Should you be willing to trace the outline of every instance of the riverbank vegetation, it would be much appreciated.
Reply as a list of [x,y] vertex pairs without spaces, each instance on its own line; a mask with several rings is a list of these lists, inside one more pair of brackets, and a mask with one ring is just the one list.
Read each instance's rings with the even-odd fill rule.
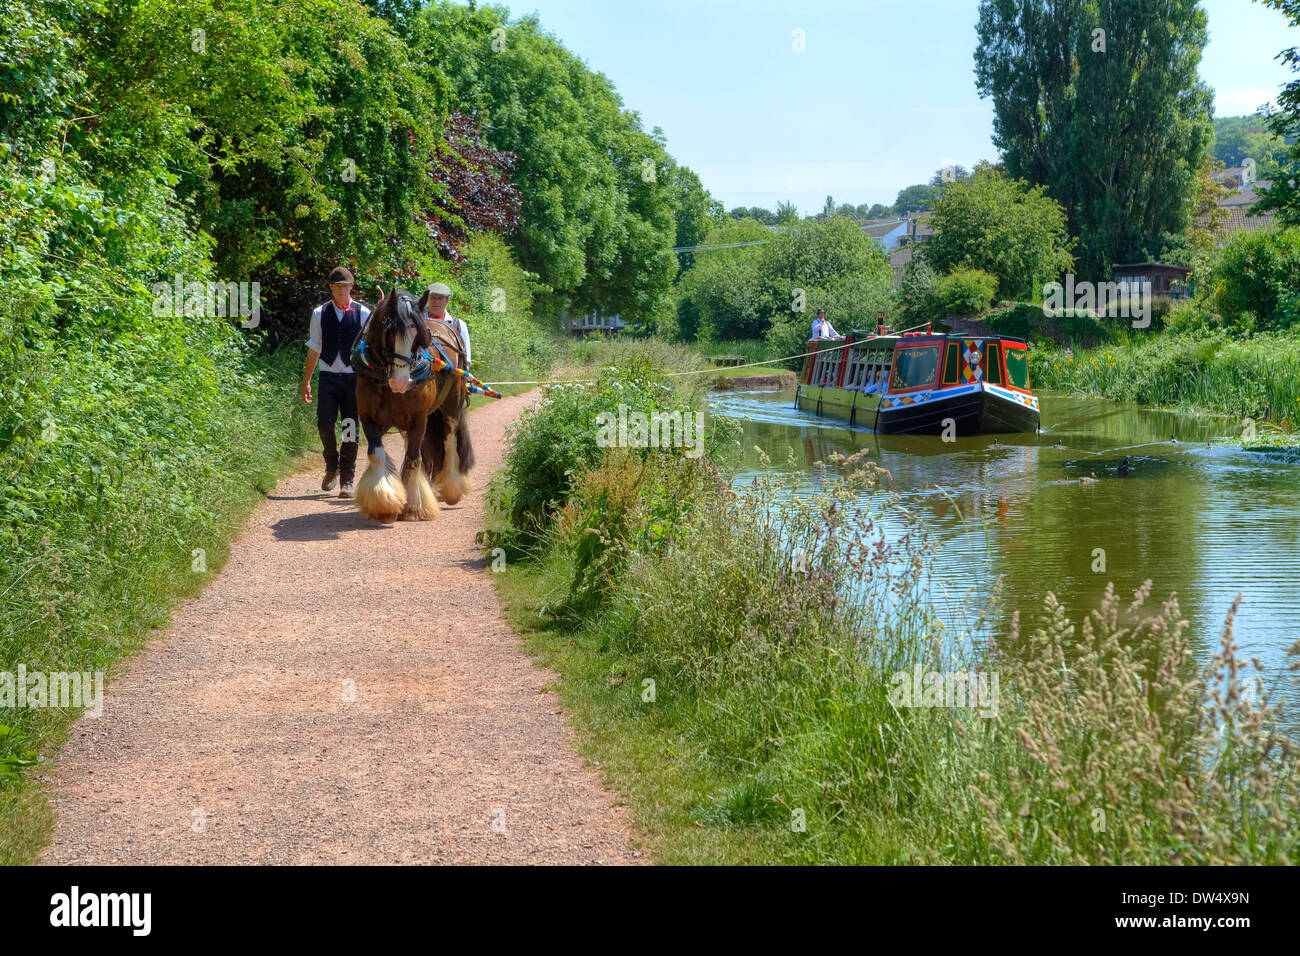
[[[498,507],[485,543],[509,554],[499,584],[531,649],[564,677],[559,689],[588,755],[632,802],[657,862],[962,863],[1257,863],[1293,861],[1300,843],[1292,825],[1300,805],[1294,746],[1275,728],[1266,688],[1256,688],[1253,666],[1236,655],[1229,620],[1211,666],[1198,668],[1194,636],[1180,617],[1176,600],[1154,601],[1149,586],[1128,600],[1112,594],[1083,620],[1072,620],[1050,595],[1040,608],[1023,608],[1011,631],[993,644],[976,640],[996,603],[973,608],[964,620],[940,621],[927,598],[930,546],[923,532],[890,504],[889,477],[864,455],[829,463],[839,477],[813,497],[772,472],[734,489],[727,469],[735,433],[711,428],[703,457],[691,459],[678,448],[594,447],[591,421],[620,402],[641,411],[691,408],[698,399],[665,376],[667,369],[632,348],[605,368],[597,387],[550,391],[544,404],[519,422],[506,467],[491,491]],[[967,687],[988,691],[972,704]]]
[[1260,334],[1243,340],[1217,330],[1192,333],[1154,335],[1078,352],[1043,345],[1031,352],[1031,377],[1037,387],[1094,394],[1110,399],[1218,412],[1237,419],[1236,433],[1249,440],[1269,422],[1286,432],[1300,427],[1300,337],[1286,334]]

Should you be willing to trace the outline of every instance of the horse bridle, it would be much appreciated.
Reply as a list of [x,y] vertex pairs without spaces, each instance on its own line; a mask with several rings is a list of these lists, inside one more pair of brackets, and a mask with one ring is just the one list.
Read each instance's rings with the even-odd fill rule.
[[[363,365],[363,369],[359,368],[354,370],[379,380],[384,381],[391,378],[399,360],[409,370],[411,381],[416,383],[424,381],[432,371],[432,357],[428,350],[423,350],[413,356],[395,351],[383,370],[376,368],[367,355],[368,347],[364,330],[358,337],[355,353]],[[401,318],[394,313],[384,315],[382,320],[386,330],[391,327],[391,318]],[[403,332],[410,326],[405,319],[401,319]]]

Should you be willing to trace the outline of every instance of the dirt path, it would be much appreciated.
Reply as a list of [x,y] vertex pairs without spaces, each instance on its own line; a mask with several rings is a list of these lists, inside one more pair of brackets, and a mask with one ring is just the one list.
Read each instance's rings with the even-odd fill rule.
[[[52,776],[58,821],[43,863],[267,863],[635,863],[624,810],[573,750],[570,730],[548,685],[556,676],[533,665],[502,616],[499,600],[473,537],[482,526],[483,487],[501,461],[503,430],[536,397],[520,395],[480,408],[470,418],[477,459],[475,492],[431,522],[380,526],[362,519],[352,503],[319,492],[319,469],[286,478],[252,516],[219,577],[178,611],[165,639],[155,640],[106,691],[102,717],[77,721]],[[390,434],[385,446],[397,451],[400,438]]]

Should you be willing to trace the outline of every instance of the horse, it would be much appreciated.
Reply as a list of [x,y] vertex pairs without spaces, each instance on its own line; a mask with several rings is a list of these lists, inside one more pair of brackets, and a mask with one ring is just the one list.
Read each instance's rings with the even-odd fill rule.
[[[436,341],[423,319],[429,294],[419,298],[397,287],[386,295],[379,288],[379,301],[353,347],[352,364],[356,377],[358,417],[368,444],[368,466],[357,486],[355,500],[363,515],[389,525],[396,520],[431,520],[439,513],[434,484],[445,503],[455,505],[473,488],[468,472],[475,462],[464,413],[470,396],[464,379],[449,369],[434,371],[430,357],[435,354],[459,368],[463,359],[457,339],[438,330]],[[382,444],[382,437],[393,427],[404,433],[407,443],[399,480]]]

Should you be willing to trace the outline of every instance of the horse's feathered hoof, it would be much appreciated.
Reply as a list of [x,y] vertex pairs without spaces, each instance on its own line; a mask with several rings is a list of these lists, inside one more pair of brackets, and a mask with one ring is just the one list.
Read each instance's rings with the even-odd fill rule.
[[417,466],[412,471],[405,483],[406,505],[400,517],[404,520],[431,520],[437,516],[439,509],[434,490],[427,478],[422,467]]
[[392,524],[407,505],[406,493],[394,470],[390,468],[386,452],[381,448],[376,453],[369,456],[369,464],[356,487],[356,502],[363,515],[386,524]]
[[443,466],[434,480],[443,501],[449,505],[455,505],[474,488],[469,475],[460,471],[460,462],[457,450],[456,437],[454,433],[449,433],[445,441]]

